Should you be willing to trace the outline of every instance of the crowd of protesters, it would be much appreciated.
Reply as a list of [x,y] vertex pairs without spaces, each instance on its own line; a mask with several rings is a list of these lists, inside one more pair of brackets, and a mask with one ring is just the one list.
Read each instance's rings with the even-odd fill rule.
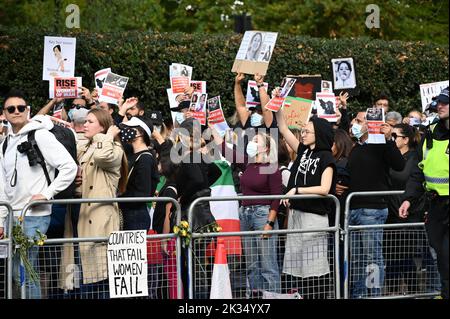
[[[308,123],[301,127],[291,127],[286,124],[282,110],[274,113],[264,108],[270,97],[263,84],[264,77],[255,75],[261,106],[246,108],[242,85],[244,74],[237,74],[234,85],[236,112],[229,125],[240,133],[222,135],[211,125],[201,126],[189,110],[192,88],[186,88],[184,100],[178,101],[177,117],[162,119],[162,113],[134,97],[123,100],[117,105],[99,102],[97,92],[83,88],[83,97],[72,100],[53,99],[33,117],[25,95],[14,89],[5,97],[2,108],[0,159],[0,200],[11,203],[16,224],[24,206],[32,200],[50,200],[74,184],[73,198],[170,197],[180,202],[183,219],[190,205],[196,198],[210,195],[209,189],[223,173],[215,161],[226,160],[233,175],[236,192],[245,195],[260,195],[260,200],[241,200],[239,212],[240,230],[245,231],[260,230],[326,228],[335,224],[335,213],[332,201],[326,199],[266,200],[265,195],[331,194],[337,196],[343,208],[347,194],[352,192],[371,191],[407,190],[406,195],[355,198],[351,203],[349,225],[366,225],[423,221],[429,209],[420,203],[428,196],[438,196],[442,207],[448,207],[448,88],[436,97],[436,103],[423,113],[415,109],[404,116],[393,110],[386,95],[373,100],[374,108],[384,108],[386,115],[382,130],[387,142],[382,144],[368,144],[368,126],[364,111],[356,112],[352,119],[348,110],[349,94],[340,92],[337,123],[331,123],[313,113]],[[288,234],[283,240],[275,235],[266,235],[243,240],[243,254],[246,259],[246,289],[280,293],[304,286],[315,288],[313,280],[328,279],[332,271],[327,233]],[[28,212],[24,232],[32,238],[37,230],[54,238],[104,237],[117,230],[144,230],[162,234],[171,233],[176,223],[173,203],[88,203],[66,206],[36,205]],[[85,297],[92,293],[96,298],[108,297],[108,270],[106,262],[106,247],[104,243],[65,244],[54,259],[59,262],[53,266],[52,273],[59,273],[53,291],[78,292]],[[351,297],[380,296],[386,274],[383,256],[383,230],[355,233],[352,255]],[[427,135],[438,134],[429,127],[437,127],[439,136],[433,139],[436,148],[444,148],[443,161],[447,163],[446,192],[428,188],[424,190],[418,181],[424,178],[419,163],[425,164]],[[448,299],[448,210],[437,221],[428,214],[433,223],[445,223],[447,230],[433,226],[436,232],[429,241],[436,252],[443,297]],[[175,242],[169,239],[162,244],[163,266],[152,270],[157,282],[164,275],[170,289],[167,297],[176,298]],[[76,139],[76,159],[69,153],[66,146],[50,132],[55,125],[48,117],[57,103],[65,103],[61,118],[69,123]],[[27,276],[27,298],[42,298],[42,287]],[[371,267],[376,267],[379,275],[378,285],[367,287],[366,280]],[[0,207],[0,239],[8,230],[7,211]],[[66,279],[70,275],[66,270],[71,264],[80,268],[79,283]],[[39,250],[35,247],[29,253],[30,262],[37,269]],[[33,143],[29,143],[31,131],[35,131],[34,142],[42,154],[33,153]],[[275,97],[281,93],[276,87],[270,94]],[[342,212],[338,226],[344,227]],[[316,297],[326,298],[328,294],[321,292]],[[284,287],[281,281],[288,281],[291,287]],[[206,294],[200,293],[196,297],[207,298]],[[417,184],[411,185],[411,174]],[[279,248],[285,252],[279,259]],[[186,277],[183,286],[186,295]],[[150,296],[160,296],[157,291]]]

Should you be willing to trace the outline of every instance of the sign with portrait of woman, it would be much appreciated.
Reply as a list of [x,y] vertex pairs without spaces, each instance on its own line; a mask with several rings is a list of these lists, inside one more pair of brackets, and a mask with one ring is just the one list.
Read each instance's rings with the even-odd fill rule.
[[356,72],[354,64],[353,58],[340,58],[336,59],[331,60],[332,63],[334,90],[344,90],[355,89],[357,85],[356,82]]
[[237,72],[249,74],[254,74],[258,73],[262,75],[266,74],[270,60],[272,56],[273,50],[277,39],[278,33],[257,31],[246,31],[243,38],[234,62],[232,72]]

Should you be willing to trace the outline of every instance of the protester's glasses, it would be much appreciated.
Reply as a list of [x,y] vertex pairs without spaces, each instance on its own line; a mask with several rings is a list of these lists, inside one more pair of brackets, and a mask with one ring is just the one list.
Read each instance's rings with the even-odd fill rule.
[[393,133],[391,134],[393,139],[395,140],[399,137],[405,138],[407,136],[398,135],[395,133]]
[[21,113],[22,113],[26,110],[27,106],[25,105],[19,105],[15,106],[13,105],[6,108],[6,110],[7,110],[9,114],[11,114],[15,113],[16,109]]
[[301,135],[314,134],[314,132],[312,131],[307,130],[305,129],[306,130],[301,130]]
[[86,106],[79,104],[72,104],[71,106],[72,110],[74,108],[78,109],[83,108]]

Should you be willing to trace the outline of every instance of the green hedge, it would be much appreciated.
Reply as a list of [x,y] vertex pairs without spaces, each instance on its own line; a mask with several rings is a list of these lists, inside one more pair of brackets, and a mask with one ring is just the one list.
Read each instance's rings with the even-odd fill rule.
[[[173,61],[193,66],[193,80],[207,80],[208,92],[210,96],[221,95],[223,105],[227,115],[231,115],[234,109],[233,90],[234,74],[230,71],[242,37],[234,34],[213,35],[201,34],[123,32],[115,34],[100,34],[77,32],[62,34],[55,34],[42,30],[24,32],[8,29],[0,28],[0,93],[4,94],[12,87],[24,89],[34,109],[41,107],[48,99],[48,83],[42,80],[43,42],[45,35],[60,36],[72,36],[77,38],[76,63],[76,76],[82,76],[84,85],[93,88],[93,73],[101,68],[110,67],[116,73],[131,77],[124,96],[137,96],[145,102],[148,109],[159,109],[168,115],[168,103],[165,89],[170,86],[168,75],[169,66]],[[449,47],[419,42],[382,41],[365,38],[332,40],[298,36],[279,35],[266,79],[272,87],[279,84],[285,74],[321,74],[324,79],[332,79],[330,64],[332,58],[352,56],[355,61],[359,94],[350,100],[350,106],[354,110],[372,105],[373,99],[382,92],[391,97],[391,104],[394,109],[404,113],[413,108],[420,108],[419,84],[448,79],[448,71]]]

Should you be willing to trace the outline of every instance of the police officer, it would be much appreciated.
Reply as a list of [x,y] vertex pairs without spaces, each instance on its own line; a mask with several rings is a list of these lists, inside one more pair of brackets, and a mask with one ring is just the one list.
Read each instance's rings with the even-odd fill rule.
[[428,213],[425,222],[427,232],[430,245],[434,248],[437,254],[438,269],[440,274],[442,286],[441,295],[443,299],[448,299],[449,295],[449,185],[449,88],[447,87],[437,96],[439,121],[430,125],[424,137],[422,146],[419,150],[420,162],[417,169],[412,171],[411,175],[408,181],[404,195],[404,201],[399,210],[400,217],[406,218],[412,203],[423,195],[424,190],[426,193]]

